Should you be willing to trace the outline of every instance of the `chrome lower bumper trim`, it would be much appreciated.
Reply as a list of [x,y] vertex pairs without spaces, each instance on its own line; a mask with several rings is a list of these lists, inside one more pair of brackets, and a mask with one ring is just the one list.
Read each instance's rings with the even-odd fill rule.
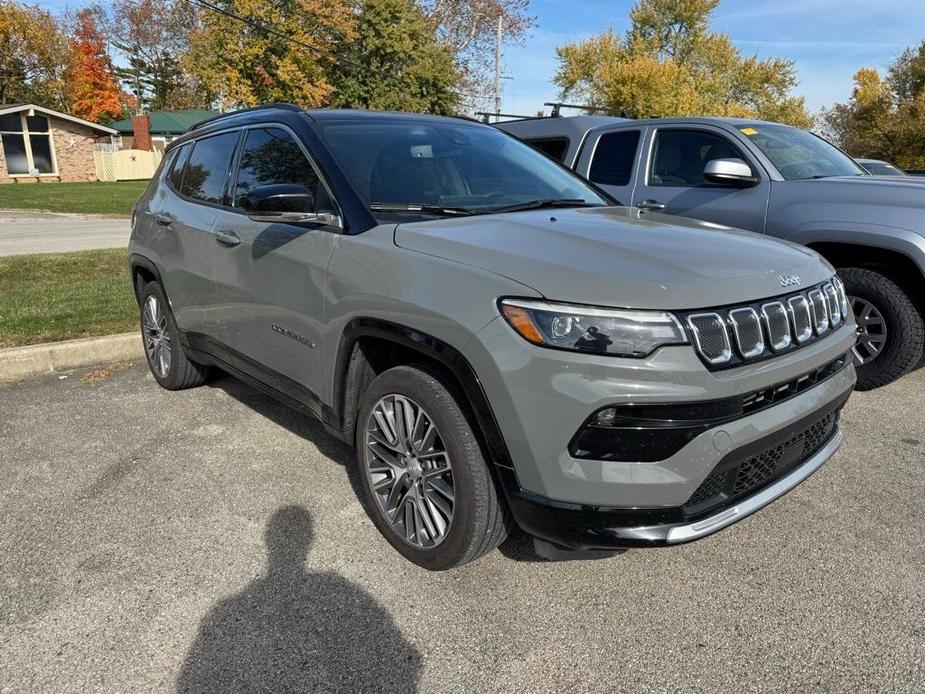
[[673,526],[668,531],[665,540],[668,544],[687,542],[711,534],[740,520],[766,506],[798,485],[810,476],[835,454],[842,442],[844,436],[838,428],[831,440],[802,465],[766,488],[717,514],[690,524]]

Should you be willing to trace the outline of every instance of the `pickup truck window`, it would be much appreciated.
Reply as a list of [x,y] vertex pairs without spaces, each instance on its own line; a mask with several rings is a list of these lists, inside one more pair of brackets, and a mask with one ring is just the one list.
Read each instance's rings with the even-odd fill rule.
[[653,186],[689,186],[710,185],[703,176],[704,167],[711,160],[725,158],[744,158],[740,151],[726,139],[716,134],[704,130],[686,129],[663,129],[656,133],[649,184]]
[[743,127],[739,130],[752,141],[768,158],[785,180],[793,180],[839,176],[864,175],[865,171],[848,156],[823,139],[806,131],[788,126],[761,123]]
[[524,140],[528,144],[559,162],[563,161],[568,148],[569,142],[568,138],[544,138],[542,139],[530,139]]
[[590,168],[589,177],[592,182],[605,185],[624,186],[628,184],[630,180],[640,137],[640,130],[628,130],[603,134],[598,141]]

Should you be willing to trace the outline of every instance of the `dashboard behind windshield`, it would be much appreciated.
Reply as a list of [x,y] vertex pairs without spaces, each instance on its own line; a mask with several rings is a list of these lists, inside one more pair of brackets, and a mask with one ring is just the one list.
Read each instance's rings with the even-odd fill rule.
[[[324,123],[318,128],[321,136],[356,191],[377,218],[427,218],[439,214],[438,207],[480,214],[539,200],[567,200],[589,205],[609,205],[613,203],[575,175],[511,136],[490,128],[466,124],[370,121]],[[399,211],[396,207],[422,205],[430,209]]]
[[747,136],[768,158],[785,180],[795,180],[835,176],[864,175],[866,172],[848,156],[823,139],[811,133],[789,126],[759,123],[740,128],[740,132]]

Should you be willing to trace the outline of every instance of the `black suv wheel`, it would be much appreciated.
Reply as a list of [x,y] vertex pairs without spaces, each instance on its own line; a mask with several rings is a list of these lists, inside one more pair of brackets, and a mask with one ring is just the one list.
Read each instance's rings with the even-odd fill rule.
[[477,440],[457,401],[437,375],[423,367],[399,366],[383,372],[372,382],[364,395],[357,422],[356,443],[360,469],[358,476],[363,487],[374,522],[389,542],[408,559],[430,570],[445,570],[471,561],[494,549],[506,538],[508,525],[507,510],[494,484]]
[[178,390],[199,386],[206,382],[209,376],[209,369],[190,360],[187,356],[180,342],[180,333],[161,288],[156,282],[149,282],[142,289],[140,297],[140,318],[142,338],[148,365],[157,383],[168,390]]
[[905,374],[920,362],[923,356],[923,318],[906,293],[888,277],[878,272],[863,268],[842,268],[837,272],[844,282],[858,327],[858,341],[853,350],[858,374],[857,388],[862,391],[887,384]]

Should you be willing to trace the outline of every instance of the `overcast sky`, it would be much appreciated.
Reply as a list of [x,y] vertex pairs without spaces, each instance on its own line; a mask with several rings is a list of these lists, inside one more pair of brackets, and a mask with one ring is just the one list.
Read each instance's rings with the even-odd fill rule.
[[[762,57],[782,57],[794,60],[800,84],[795,92],[805,97],[811,111],[849,99],[852,86],[852,74],[863,65],[883,69],[905,47],[918,44],[925,36],[925,0],[723,0],[716,14],[713,29],[727,33],[745,55],[756,53]],[[503,111],[531,115],[557,96],[557,88],[550,82],[557,65],[555,46],[596,34],[610,26],[622,34],[629,26],[628,13],[635,0],[532,0],[531,11],[538,19],[538,28],[525,47],[508,47],[505,52],[504,73],[514,79],[504,81]]]

